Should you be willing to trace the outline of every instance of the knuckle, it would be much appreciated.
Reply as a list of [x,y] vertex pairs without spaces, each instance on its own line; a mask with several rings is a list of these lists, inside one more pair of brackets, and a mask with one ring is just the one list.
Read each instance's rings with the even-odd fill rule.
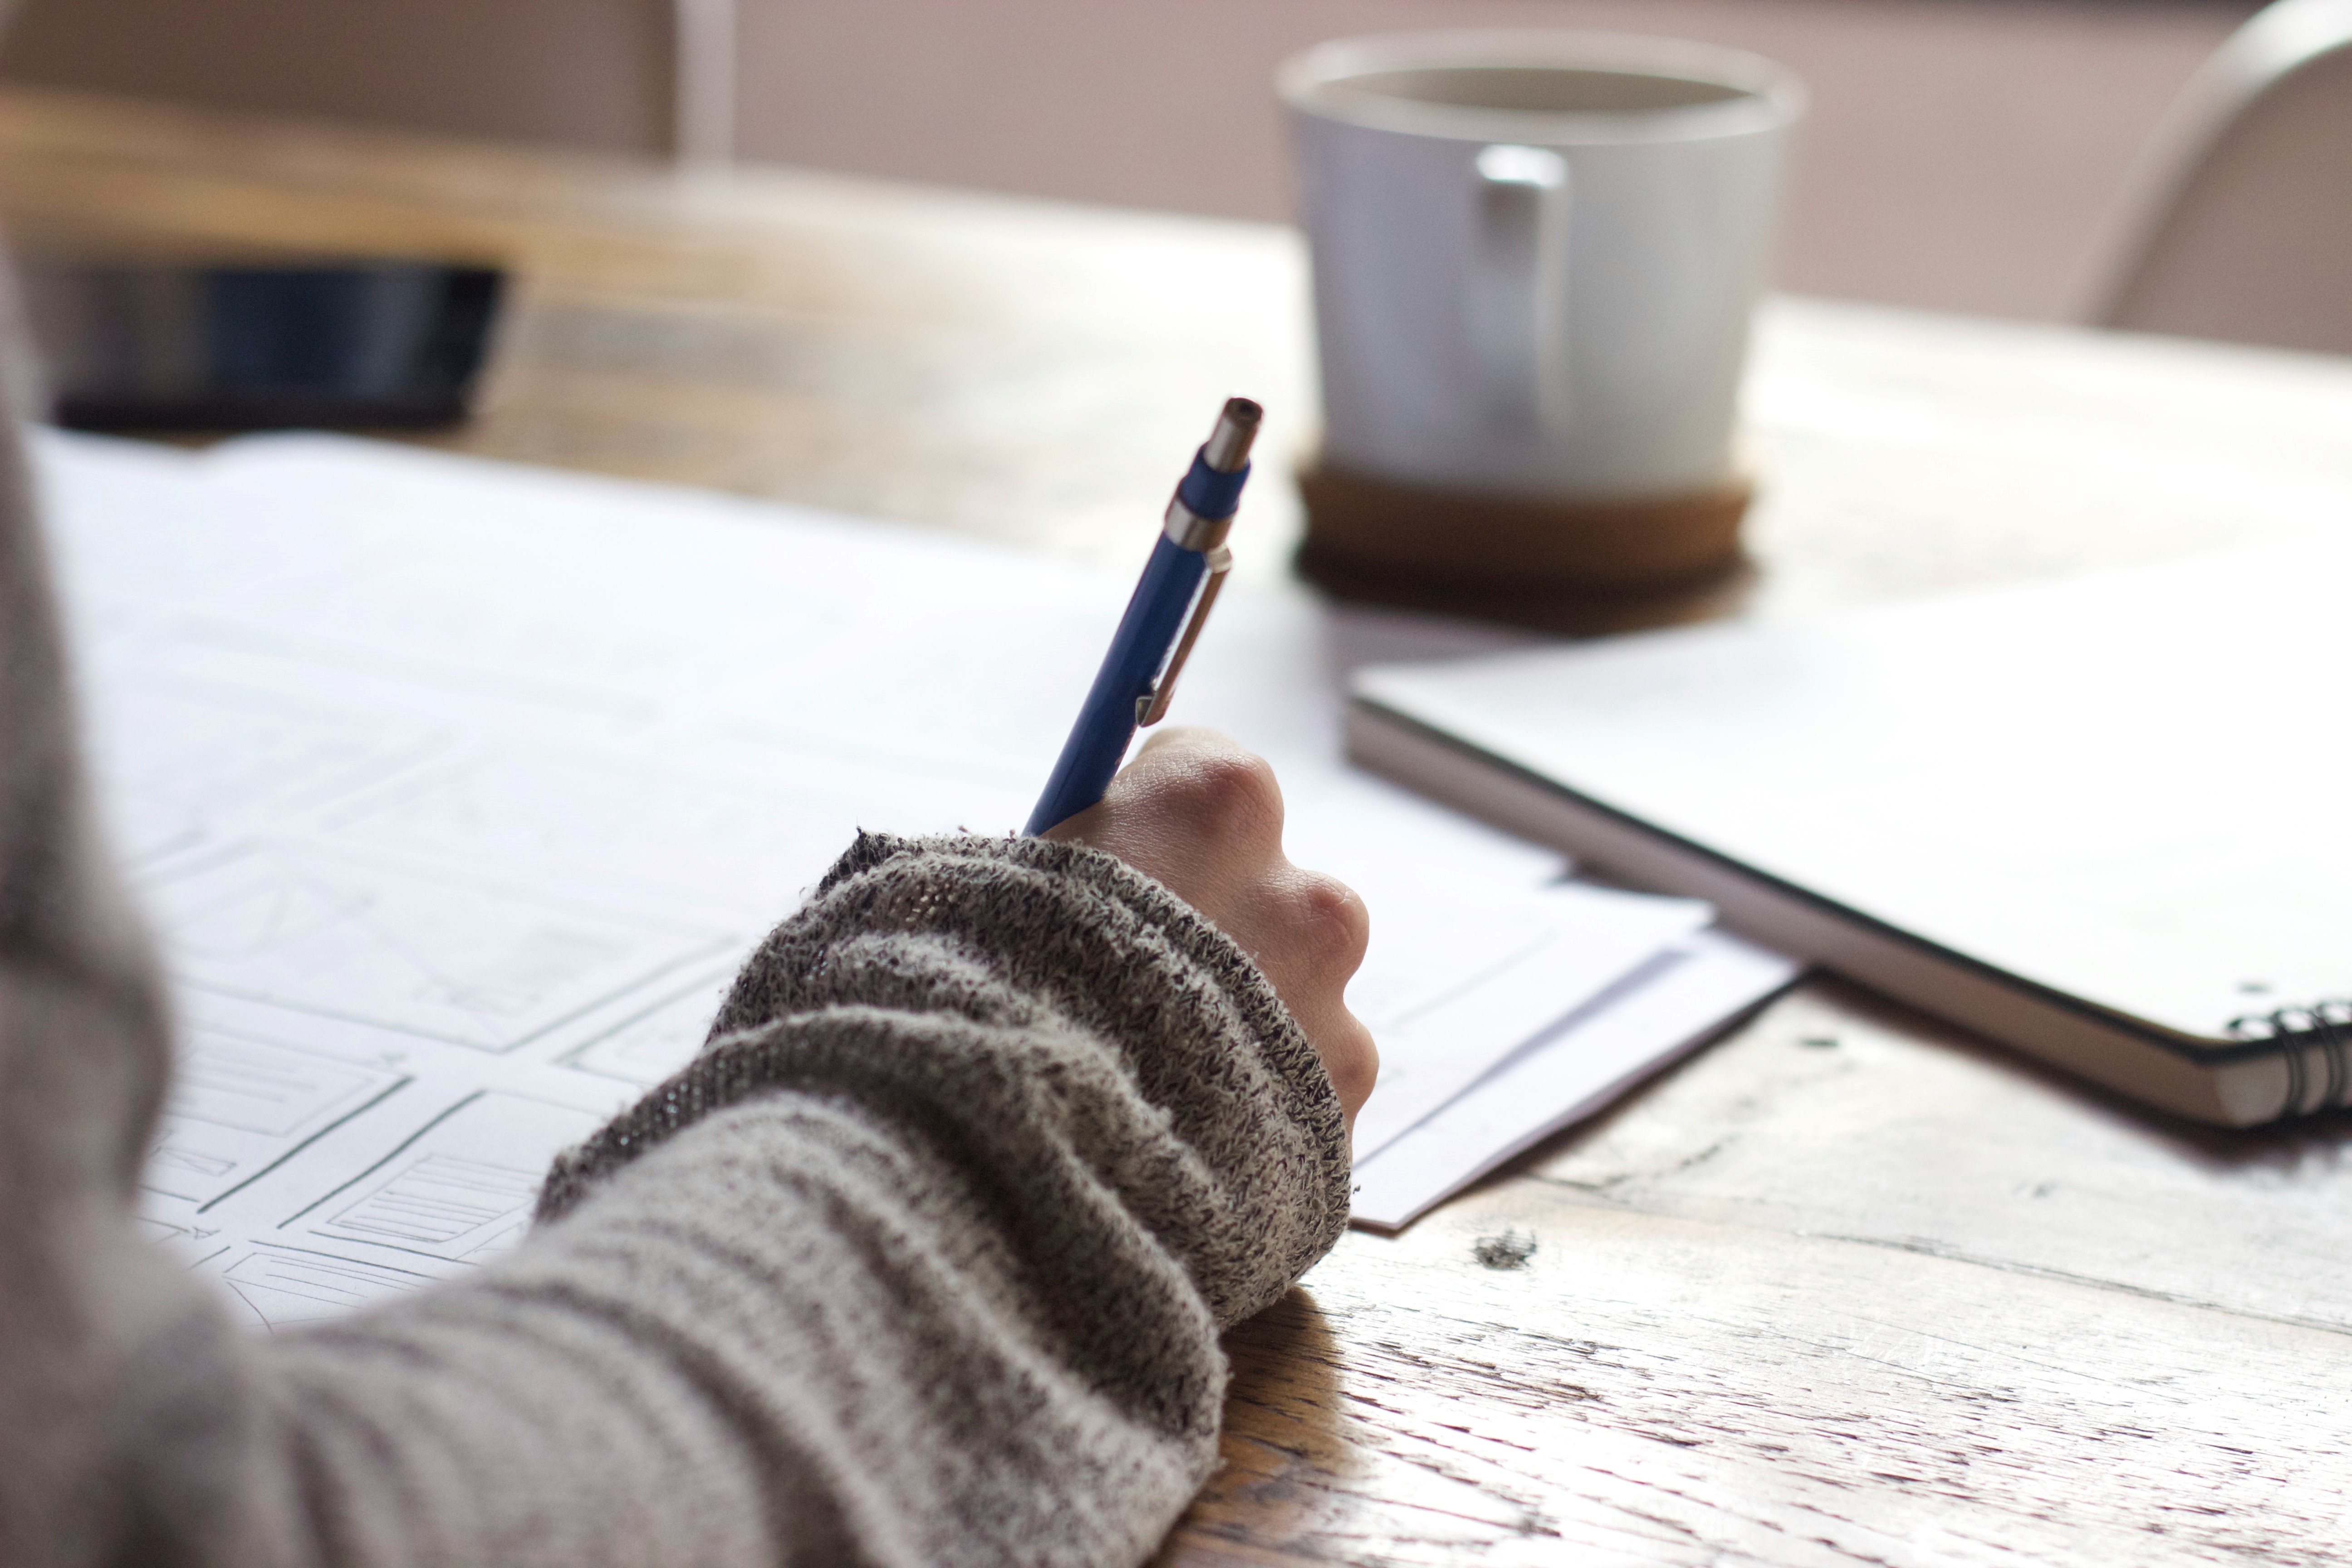
[[1292,921],[1308,940],[1318,954],[1333,963],[1344,963],[1349,973],[1360,963],[1370,941],[1370,913],[1361,898],[1339,879],[1322,873],[1302,872],[1292,891]]
[[1177,788],[1188,809],[1204,820],[1219,826],[1272,826],[1278,831],[1281,816],[1281,795],[1271,765],[1256,755],[1237,749],[1203,755],[1192,761]]
[[1349,1016],[1347,1020],[1348,1027],[1337,1032],[1341,1036],[1319,1053],[1337,1092],[1346,1105],[1359,1105],[1370,1095],[1379,1077],[1380,1055],[1372,1036],[1363,1025]]

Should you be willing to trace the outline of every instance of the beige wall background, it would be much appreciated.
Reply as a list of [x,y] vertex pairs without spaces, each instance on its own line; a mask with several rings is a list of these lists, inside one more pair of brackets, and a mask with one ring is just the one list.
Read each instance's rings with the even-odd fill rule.
[[[1808,79],[1815,102],[1798,150],[1778,274],[1784,289],[2026,319],[2078,316],[2108,265],[2109,237],[2134,161],[2188,76],[2252,6],[2217,0],[734,0],[734,143],[742,157],[1074,200],[1260,219],[1288,216],[1286,146],[1267,83],[1279,58],[1320,38],[1359,32],[1448,26],[1559,26],[1703,38],[1771,55]],[[170,97],[266,112],[335,117],[661,156],[672,144],[674,66],[670,0],[29,0],[0,54],[0,78]]]

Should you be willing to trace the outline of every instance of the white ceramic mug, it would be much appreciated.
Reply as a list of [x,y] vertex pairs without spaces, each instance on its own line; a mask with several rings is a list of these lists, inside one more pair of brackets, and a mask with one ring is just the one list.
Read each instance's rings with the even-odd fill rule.
[[1785,136],[1803,108],[1803,89],[1788,71],[1753,55],[1674,41],[1559,33],[1453,32],[1377,37],[1327,43],[1286,62],[1278,82],[1293,124],[1303,217],[1312,247],[1326,421],[1323,463],[1356,475],[1435,489],[1568,500],[1652,497],[1705,490],[1731,478],[1736,405],[1750,315],[1766,277]]

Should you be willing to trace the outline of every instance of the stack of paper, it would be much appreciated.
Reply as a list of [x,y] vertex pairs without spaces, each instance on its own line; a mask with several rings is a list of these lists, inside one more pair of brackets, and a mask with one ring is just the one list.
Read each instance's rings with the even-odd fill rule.
[[[146,1217],[271,1324],[304,1320],[470,1268],[519,1237],[548,1157],[690,1058],[736,964],[860,827],[1004,832],[1024,817],[1131,584],[1085,568],[787,509],[327,437],[240,440],[204,455],[50,436],[37,446],[110,820],[167,948],[186,1032],[179,1082],[150,1162]],[[1786,981],[1789,965],[1706,932],[1706,906],[1564,882],[1558,858],[1450,815],[1339,763],[1337,683],[1354,626],[1299,594],[1231,594],[1178,694],[1178,718],[1223,727],[1274,760],[1289,802],[1291,855],[1357,884],[1374,910],[1374,944],[1349,999],[1379,1035],[1387,1069],[1359,1130],[1360,1219],[1392,1226],[1662,1063]]]
[[1638,1083],[1681,1058],[1794,980],[1800,965],[1721,931],[1700,930],[1675,942],[1513,1050],[1449,1099],[1373,1145],[1360,1130],[1372,1120],[1370,1105],[1360,1121],[1352,1217],[1361,1226],[1389,1230],[1401,1228],[1439,1202],[1552,1134],[1600,1110]]

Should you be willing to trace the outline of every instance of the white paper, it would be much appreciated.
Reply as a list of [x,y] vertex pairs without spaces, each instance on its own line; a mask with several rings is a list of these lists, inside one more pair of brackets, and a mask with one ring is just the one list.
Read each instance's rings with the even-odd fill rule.
[[1370,1158],[1358,1158],[1351,1211],[1355,1223],[1382,1229],[1401,1228],[1433,1206],[1550,1135],[1598,1111],[1790,983],[1802,966],[1723,932],[1696,931],[1478,1080]]
[[[333,437],[265,437],[193,455],[46,433],[37,441],[105,814],[160,937],[183,1016],[184,1062],[151,1153],[142,1218],[268,1326],[307,1321],[471,1269],[520,1237],[548,1160],[691,1058],[740,962],[860,829],[1009,832],[1026,814],[1131,585],[1114,575],[919,533],[704,494],[513,468]],[[1225,729],[1274,761],[1290,808],[1289,852],[1359,885],[1375,912],[1372,948],[1350,998],[1379,1028],[1391,1070],[1366,1125],[1402,1129],[1706,918],[1704,906],[1557,884],[1559,857],[1449,814],[1339,763],[1336,687],[1356,644],[1409,652],[1415,632],[1402,620],[1353,629],[1303,594],[1230,594],[1177,695],[1178,718]]]
[[1466,893],[1374,906],[1375,941],[1391,942],[1349,993],[1350,1007],[1374,1033],[1381,1056],[1379,1083],[1355,1123],[1357,1158],[1374,1154],[1517,1050],[1675,942],[1710,922],[1712,909],[1699,900],[1654,898],[1587,886],[1569,885],[1515,896],[1491,890],[1475,902]]

